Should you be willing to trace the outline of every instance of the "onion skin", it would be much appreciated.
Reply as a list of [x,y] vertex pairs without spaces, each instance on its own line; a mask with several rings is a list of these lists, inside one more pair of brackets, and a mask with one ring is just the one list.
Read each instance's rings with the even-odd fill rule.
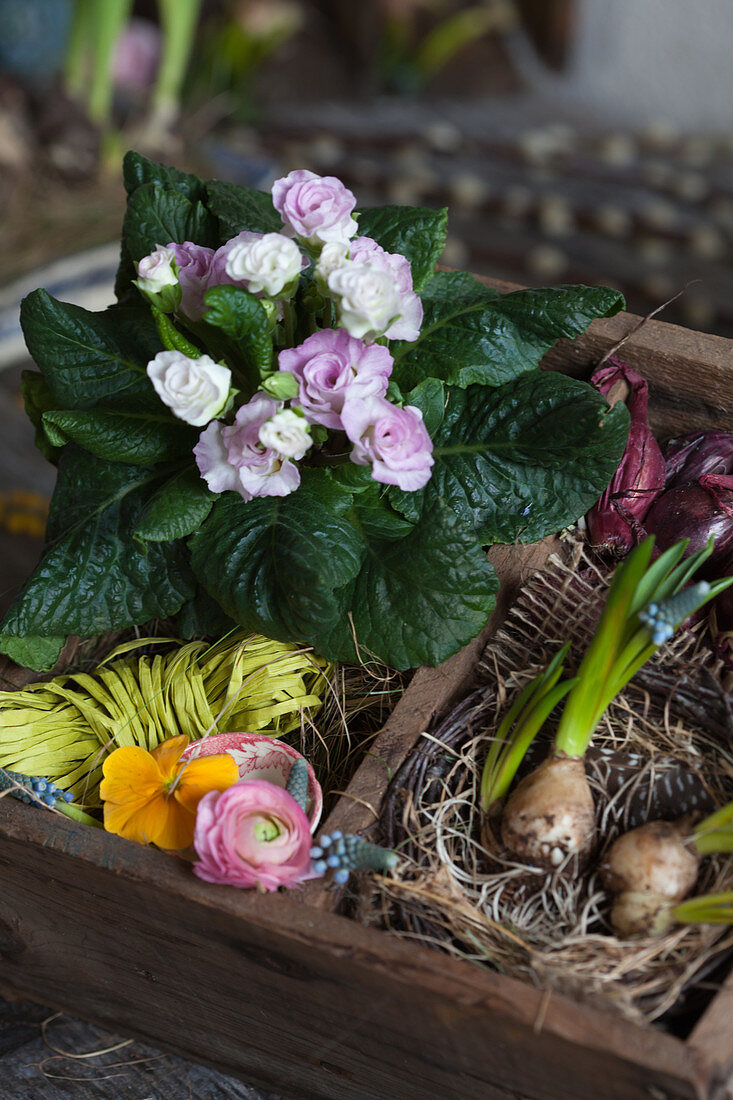
[[697,480],[704,474],[733,474],[733,433],[715,430],[693,432],[671,440],[664,446],[665,472],[665,487],[668,489]]
[[639,373],[614,358],[592,375],[591,383],[606,397],[615,386],[626,384],[630,391],[626,401],[630,416],[630,432],[626,448],[614,477],[596,505],[589,512],[586,518],[590,540],[596,547],[624,555],[645,536],[641,524],[654,501],[665,486],[665,463],[660,449],[647,423],[648,387],[646,380]]
[[611,913],[611,923],[620,938],[661,934],[671,924],[671,909],[694,889],[698,874],[700,857],[689,841],[687,825],[685,821],[672,823],[657,821],[648,823],[623,835],[613,844],[600,868],[602,881],[610,892],[617,895]]
[[583,758],[561,755],[547,759],[514,789],[506,804],[502,818],[501,835],[504,846],[520,860],[553,871],[570,856],[576,856],[581,866],[587,862],[595,840],[595,818],[593,798],[586,776]]

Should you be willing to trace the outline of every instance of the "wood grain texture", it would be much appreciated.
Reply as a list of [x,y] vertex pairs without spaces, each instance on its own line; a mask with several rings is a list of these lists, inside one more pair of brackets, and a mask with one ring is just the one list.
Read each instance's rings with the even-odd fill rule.
[[197,880],[183,862],[104,833],[79,829],[65,818],[4,800],[1,810],[0,983],[178,1053],[184,1053],[295,1100],[374,1100],[397,1096],[406,1100],[505,1100],[524,1096],[542,1100],[649,1100],[650,1095],[685,1100],[703,1100],[707,1070],[693,1063],[681,1042],[531,988],[328,913],[316,913],[284,896],[266,896],[211,886]]

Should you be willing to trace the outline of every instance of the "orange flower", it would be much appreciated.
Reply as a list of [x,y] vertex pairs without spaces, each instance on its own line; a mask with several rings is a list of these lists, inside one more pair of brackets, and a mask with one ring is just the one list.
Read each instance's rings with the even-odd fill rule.
[[100,794],[104,804],[104,822],[106,830],[139,843],[152,843],[164,849],[184,850],[192,843],[197,807],[201,798],[210,791],[223,791],[239,780],[238,768],[233,758],[225,753],[180,763],[180,758],[188,743],[188,736],[182,735],[167,739],[150,752],[138,746],[126,746],[116,749],[105,759]]

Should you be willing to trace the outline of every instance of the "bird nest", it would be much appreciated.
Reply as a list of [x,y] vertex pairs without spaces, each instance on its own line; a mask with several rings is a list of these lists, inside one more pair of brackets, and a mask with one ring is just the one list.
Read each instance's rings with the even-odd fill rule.
[[[381,818],[386,842],[406,856],[394,873],[380,879],[369,916],[393,931],[580,1001],[613,1008],[635,1022],[650,1022],[668,1013],[694,1010],[694,1002],[719,974],[733,952],[733,933],[711,925],[677,925],[661,937],[621,941],[612,933],[609,922],[610,901],[599,880],[598,865],[617,836],[644,821],[702,814],[733,798],[733,717],[730,701],[720,686],[714,657],[704,642],[702,626],[679,632],[628,685],[606,714],[585,760],[594,795],[599,843],[587,871],[566,867],[551,873],[519,864],[482,843],[479,794],[482,766],[501,717],[514,697],[548,662],[572,632],[573,647],[565,665],[571,675],[577,667],[600,614],[610,576],[575,546],[562,561],[558,556],[526,586],[503,627],[486,648],[477,671],[481,685],[424,735],[393,781]],[[705,858],[697,888],[700,894],[733,889],[733,862],[728,855]],[[526,765],[526,771],[540,762],[555,731],[556,710]]]

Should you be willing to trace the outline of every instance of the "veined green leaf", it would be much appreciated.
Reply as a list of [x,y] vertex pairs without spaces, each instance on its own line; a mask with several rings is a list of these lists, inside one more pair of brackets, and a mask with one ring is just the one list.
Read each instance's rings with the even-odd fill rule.
[[207,325],[220,329],[240,346],[253,367],[262,374],[272,368],[273,346],[267,315],[261,303],[256,297],[240,287],[226,285],[209,289],[205,295],[205,302],[208,308],[204,318]]
[[96,457],[109,461],[145,466],[190,455],[200,433],[187,424],[161,412],[109,410],[98,407],[92,410],[53,410],[43,414],[44,425],[61,431],[66,438],[73,441]]
[[190,541],[193,569],[202,584],[221,605],[226,613],[242,625],[276,639],[312,642],[317,629],[332,624],[344,611],[336,591],[357,574],[364,548],[361,536],[346,515],[352,498],[326,478],[324,471],[312,471],[297,492],[285,497],[263,497],[245,502],[235,493],[225,493],[217,500],[208,519]]
[[218,231],[215,219],[201,202],[193,203],[177,190],[166,189],[155,183],[141,185],[129,198],[123,226],[123,236],[130,258],[137,262],[160,246],[165,246],[172,242],[181,243],[188,241],[214,248],[218,242]]
[[139,545],[130,534],[159,474],[155,470],[103,462],[69,444],[60,458],[58,485],[51,505],[45,556],[20,593],[0,625],[0,634],[16,637],[58,637],[73,634],[87,636],[173,614],[195,590],[182,545],[168,544]]
[[135,537],[153,542],[164,542],[183,538],[197,532],[211,511],[216,497],[208,488],[196,468],[187,468],[162,484],[144,507],[134,529]]
[[588,385],[565,376],[537,371],[491,391],[477,385],[466,390],[450,389],[443,423],[434,437],[435,466],[426,488],[416,494],[391,490],[392,503],[411,521],[442,500],[475,530],[483,543],[537,540],[575,521],[598,499],[618,466],[628,435],[628,412],[621,402],[610,410],[604,398]]
[[461,387],[470,385],[499,386],[537,367],[543,355],[562,337],[573,337],[584,331],[592,319],[612,315],[624,307],[623,297],[617,292],[603,287],[563,286],[546,289],[530,289],[499,295],[464,273],[437,272],[422,292],[425,314],[418,341],[394,344],[393,349],[395,360],[394,377],[402,389],[409,389],[426,377],[431,376]]
[[313,641],[317,650],[329,659],[368,660],[373,653],[393,667],[404,669],[422,664],[436,665],[463,646],[483,628],[494,605],[498,582],[472,532],[459,522],[448,509],[438,506],[411,532],[398,540],[369,538],[360,574],[341,592],[343,612],[331,625],[321,624]]
[[145,308],[115,307],[104,312],[96,313],[54,299],[45,290],[37,290],[25,298],[21,306],[21,323],[29,352],[39,366],[57,407],[86,409],[110,398],[152,402],[158,401],[146,372],[146,365],[161,349],[160,340],[149,310]]
[[271,197],[268,193],[221,181],[210,181],[206,186],[206,201],[208,208],[219,220],[221,244],[245,230],[258,233],[279,232],[283,229],[282,219],[273,206]]

